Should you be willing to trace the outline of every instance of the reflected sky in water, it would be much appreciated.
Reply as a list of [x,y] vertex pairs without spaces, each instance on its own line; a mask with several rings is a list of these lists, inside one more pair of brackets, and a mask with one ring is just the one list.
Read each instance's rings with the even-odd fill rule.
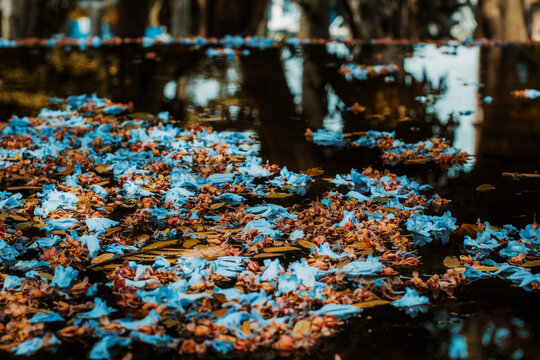
[[[465,47],[446,47],[438,48],[434,45],[424,45],[415,47],[412,58],[405,59],[404,70],[412,75],[420,82],[424,76],[435,86],[442,85],[444,93],[428,106],[428,111],[435,112],[442,123],[447,122],[451,114],[459,117],[460,123],[456,131],[453,146],[461,149],[471,154],[476,154],[475,132],[474,123],[480,115],[477,110],[479,98],[478,94],[480,49],[476,47],[469,48]],[[472,110],[473,114],[468,115]]]

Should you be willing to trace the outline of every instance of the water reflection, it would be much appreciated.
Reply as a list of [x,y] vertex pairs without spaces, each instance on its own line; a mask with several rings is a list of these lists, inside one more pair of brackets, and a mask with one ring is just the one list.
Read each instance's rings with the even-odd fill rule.
[[[537,180],[515,180],[502,176],[502,172],[537,172],[540,158],[540,102],[511,98],[511,90],[540,87],[540,47],[449,48],[369,45],[352,47],[345,57],[329,54],[324,46],[253,51],[251,55],[234,61],[227,59],[207,59],[203,51],[170,46],[147,49],[126,45],[116,48],[102,48],[84,52],[53,49],[8,49],[0,51],[4,65],[0,72],[0,117],[5,120],[14,113],[28,116],[47,104],[45,98],[95,92],[121,102],[133,101],[137,111],[156,113],[167,109],[183,125],[201,116],[216,128],[249,131],[259,138],[262,157],[271,162],[283,165],[294,171],[315,167],[324,168],[327,177],[367,166],[383,167],[377,152],[368,149],[320,148],[304,139],[306,127],[348,131],[396,130],[397,136],[411,143],[435,136],[447,138],[456,146],[476,155],[468,173],[443,174],[437,167],[401,165],[392,169],[436,186],[439,193],[453,200],[452,213],[463,223],[474,223],[479,217],[497,225],[511,223],[519,227],[532,222],[534,213],[540,213],[540,186]],[[447,357],[456,335],[467,339],[467,355],[474,358],[527,357],[538,352],[540,313],[537,306],[538,296],[501,282],[489,283],[478,282],[464,287],[453,299],[439,300],[448,313],[443,314],[432,309],[413,320],[393,308],[375,309],[363,318],[353,321],[343,334],[320,351],[329,358],[338,351],[343,358],[356,358],[361,348],[366,357],[424,358]],[[395,63],[403,69],[390,84],[379,78],[362,81],[347,81],[338,71],[344,60],[360,64]],[[329,187],[325,181],[317,181],[309,192],[314,198]],[[479,194],[474,188],[485,183],[494,184],[495,191]],[[346,109],[356,102],[367,108],[364,114],[354,114]],[[422,104],[416,97],[432,95],[434,102]],[[481,101],[487,95],[493,97],[492,105]],[[452,330],[438,325],[459,324]]]
[[478,47],[437,48],[434,44],[428,45],[416,46],[412,56],[404,61],[404,70],[411,74],[419,81],[424,77],[433,84],[441,84],[444,91],[434,102],[428,106],[428,111],[436,113],[441,122],[446,123],[452,115],[459,117],[460,123],[456,130],[453,146],[461,149],[473,155],[477,155],[477,144],[474,124],[479,114],[478,98],[479,80],[479,61],[480,51]]

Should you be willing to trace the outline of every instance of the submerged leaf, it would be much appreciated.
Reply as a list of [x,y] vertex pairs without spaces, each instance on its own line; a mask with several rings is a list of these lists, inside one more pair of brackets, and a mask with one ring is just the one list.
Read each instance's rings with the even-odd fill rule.
[[293,195],[286,193],[284,193],[270,192],[269,194],[265,195],[266,198],[273,199],[278,199],[287,198]]
[[477,187],[476,190],[480,192],[487,192],[495,189],[495,187],[493,185],[489,184],[482,184]]
[[381,299],[377,300],[368,301],[360,303],[352,304],[356,307],[363,309],[389,304],[391,302],[384,300],[379,300]]
[[451,268],[455,268],[460,266],[461,264],[459,259],[453,256],[448,256],[444,258],[443,262],[446,267]]
[[116,255],[113,253],[105,253],[96,257],[91,260],[91,263],[97,265],[107,261],[113,258]]
[[282,252],[295,251],[299,251],[300,249],[295,247],[289,246],[283,246],[279,247],[272,247],[264,248],[263,251],[267,253],[275,253]]

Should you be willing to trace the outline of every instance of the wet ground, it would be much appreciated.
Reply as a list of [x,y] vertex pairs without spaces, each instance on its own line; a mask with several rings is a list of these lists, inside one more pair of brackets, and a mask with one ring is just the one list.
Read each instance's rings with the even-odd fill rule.
[[[368,130],[396,130],[396,137],[412,142],[434,137],[446,138],[455,146],[474,155],[464,169],[445,172],[435,165],[401,165],[392,167],[393,171],[433,185],[438,193],[452,201],[451,211],[460,223],[475,223],[477,218],[495,225],[513,224],[519,228],[531,223],[540,211],[540,178],[513,178],[502,173],[536,173],[540,168],[540,100],[516,99],[509,94],[514,90],[540,89],[540,47],[437,47],[433,45],[364,45],[353,48],[331,47],[329,55],[325,46],[291,47],[252,52],[250,56],[237,59],[207,58],[206,51],[172,46],[143,49],[135,45],[84,51],[60,49],[8,49],[0,51],[0,119],[7,120],[12,114],[31,115],[46,105],[46,98],[93,92],[119,102],[133,101],[136,111],[155,114],[168,109],[181,126],[199,120],[220,130],[229,129],[251,131],[260,139],[261,157],[296,171],[320,166],[328,177],[369,166],[384,169],[378,151],[360,148],[320,147],[304,139],[305,128],[341,130],[346,133]],[[370,358],[388,359],[445,358],[455,333],[467,337],[469,357],[474,359],[503,358],[540,358],[540,326],[539,295],[514,286],[508,281],[493,279],[478,281],[459,287],[454,298],[442,297],[433,301],[429,311],[414,318],[392,307],[369,308],[358,318],[351,320],[338,336],[323,343],[309,358],[332,359],[336,353],[343,359]],[[371,64],[396,63],[402,70],[391,77],[381,77],[363,81],[345,79],[338,71],[342,63]],[[427,247],[421,250],[425,273],[444,272],[443,257],[460,253],[460,245],[454,242],[453,248]],[[313,199],[328,189],[328,183],[320,179],[308,193]],[[367,108],[359,116],[346,109],[356,102]],[[495,189],[487,193],[475,190],[481,184],[492,184]],[[68,347],[55,355],[66,358],[73,357],[73,350]],[[150,355],[152,350],[143,348],[133,352],[142,358]],[[432,100],[425,104],[415,98],[430,95]],[[494,98],[490,105],[483,99],[487,96]]]

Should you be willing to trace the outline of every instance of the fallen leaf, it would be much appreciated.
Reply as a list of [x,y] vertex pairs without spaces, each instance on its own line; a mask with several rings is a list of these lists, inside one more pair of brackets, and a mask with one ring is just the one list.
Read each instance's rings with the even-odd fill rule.
[[177,240],[167,240],[169,241],[164,241],[153,243],[144,247],[140,249],[137,253],[141,253],[147,251],[158,249],[170,246],[177,243],[179,241]]
[[280,247],[268,247],[263,249],[263,252],[268,253],[289,252],[287,251],[297,251],[301,249],[295,247],[289,246],[282,246]]
[[264,197],[272,199],[277,199],[286,198],[292,196],[291,194],[286,193],[282,193],[270,192],[270,193],[264,196]]
[[103,174],[112,172],[112,170],[107,169],[112,166],[109,164],[99,164],[94,167],[94,170],[99,174]]
[[318,168],[312,168],[302,171],[299,172],[302,174],[303,174],[307,175],[311,177],[315,177],[324,174],[324,172],[322,169]]
[[117,227],[113,227],[108,229],[107,230],[105,234],[105,236],[108,236],[121,230],[122,230],[122,227],[118,226]]
[[226,257],[229,247],[225,246],[213,246],[215,247],[198,248],[186,250],[182,253],[182,257],[199,257],[203,258],[207,260],[214,260],[225,255]]
[[379,306],[389,304],[389,301],[383,300],[371,300],[373,301],[369,301],[360,303],[353,304],[355,307],[363,309]]
[[91,263],[97,265],[107,261],[113,258],[116,255],[113,253],[104,253],[96,257],[91,260]]
[[526,178],[540,178],[540,174],[532,173],[517,173],[507,172],[503,172],[502,174],[503,176],[507,176],[517,178],[525,177]]
[[29,190],[39,190],[43,188],[40,186],[15,186],[13,187],[7,187],[7,190],[12,191]]
[[489,184],[482,184],[477,187],[476,190],[480,192],[487,192],[495,189],[495,187],[493,185]]
[[460,261],[457,257],[453,256],[448,256],[444,258],[443,263],[446,267],[451,268],[455,268],[460,266],[461,265]]
[[285,256],[284,255],[283,253],[260,253],[255,255],[251,258],[254,259],[269,258]]
[[302,247],[309,249],[315,246],[316,246],[316,244],[312,242],[305,240],[298,240],[297,243]]
[[28,221],[29,219],[25,217],[15,214],[11,214],[9,215],[13,220],[20,221]]
[[293,330],[294,332],[298,332],[304,334],[304,335],[310,333],[311,329],[311,322],[308,320],[303,319],[295,323]]
[[74,170],[74,166],[73,165],[69,165],[71,166],[65,167],[67,168],[55,175],[59,176],[66,176],[72,174]]
[[245,321],[242,325],[241,328],[242,332],[249,335],[250,333],[251,335],[251,326],[249,321]]
[[213,315],[217,318],[219,318],[225,316],[229,310],[229,308],[221,308],[212,312]]
[[402,162],[405,164],[425,164],[432,161],[432,159],[430,158],[420,158],[416,159],[406,159]]
[[158,122],[159,120],[156,116],[150,113],[144,112],[138,112],[134,113],[127,115],[128,118],[133,119],[141,120],[149,122]]
[[200,243],[201,242],[197,239],[190,239],[183,242],[182,247],[186,249],[190,249],[194,247],[196,245]]
[[535,267],[540,266],[540,260],[535,260],[523,264],[520,266],[527,268]]
[[216,203],[211,205],[210,208],[212,210],[216,210],[226,205],[224,202],[219,202],[221,203]]

